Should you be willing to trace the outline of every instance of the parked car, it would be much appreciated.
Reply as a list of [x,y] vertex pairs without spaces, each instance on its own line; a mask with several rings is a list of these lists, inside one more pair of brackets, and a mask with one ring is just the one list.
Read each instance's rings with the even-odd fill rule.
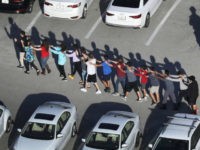
[[77,119],[76,109],[74,105],[68,103],[62,102],[57,102],[51,101],[45,103],[37,108],[28,121],[25,125],[23,129],[17,129],[20,134],[13,147],[14,150],[62,150],[67,142],[71,139],[70,138],[75,136],[77,130],[76,129],[76,117]]
[[160,131],[150,143],[147,149],[156,150],[199,150],[200,148],[200,116],[188,114],[180,113],[178,113],[173,116],[167,118],[169,118],[168,122],[164,124],[162,129]]
[[10,131],[12,127],[12,123],[11,114],[9,110],[4,105],[0,104],[0,139],[5,132],[7,133],[10,132]]
[[111,0],[111,1],[108,6],[106,11],[105,22],[106,24],[116,26],[132,27],[137,28],[148,27],[150,23],[150,19],[159,7],[162,1],[163,0]]
[[82,139],[82,142],[84,142],[84,146],[83,146],[82,150],[96,150],[100,149],[109,150],[134,150],[134,146],[135,147],[139,146],[140,138],[140,131],[139,127],[140,123],[139,117],[136,113],[121,111],[111,111],[102,116],[88,136],[87,139]]
[[59,0],[45,0],[44,5],[44,15],[48,17],[53,17],[64,18],[72,20],[83,18],[86,18],[87,14],[87,9],[88,5],[87,4],[87,0],[65,0],[67,1]]
[[31,13],[33,9],[33,5],[35,0],[1,0],[0,3],[0,12],[18,13]]

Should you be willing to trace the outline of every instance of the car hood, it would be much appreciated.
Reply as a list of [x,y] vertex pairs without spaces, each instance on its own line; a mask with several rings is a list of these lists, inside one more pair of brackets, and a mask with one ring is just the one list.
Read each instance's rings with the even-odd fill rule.
[[14,146],[14,150],[53,150],[54,148],[53,144],[54,144],[53,140],[41,140],[31,139],[20,136],[17,140],[17,141]]

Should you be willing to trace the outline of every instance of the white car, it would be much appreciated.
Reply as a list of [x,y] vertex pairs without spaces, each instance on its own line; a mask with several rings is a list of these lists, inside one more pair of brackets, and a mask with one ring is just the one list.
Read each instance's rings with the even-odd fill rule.
[[111,111],[102,116],[86,139],[82,139],[82,142],[84,142],[84,146],[83,146],[82,150],[98,150],[102,149],[107,150],[132,150],[139,145],[140,137],[140,128],[139,130],[140,123],[139,116],[136,114],[131,112],[119,111]]
[[17,129],[20,134],[13,147],[14,150],[62,150],[71,137],[75,136],[76,132],[76,120],[77,116],[76,111],[76,107],[73,105],[68,103],[62,102],[55,102],[51,101],[45,103],[37,108],[28,121],[25,125],[23,129]]
[[150,19],[159,7],[162,2],[162,0],[111,0],[107,8],[105,19],[105,23],[109,25],[120,26],[129,27],[140,28],[144,27],[148,27],[150,23]]
[[180,113],[178,113],[171,117],[168,117],[168,122],[164,124],[162,129],[161,130],[150,143],[148,146],[148,149],[155,150],[199,150],[200,148],[200,116],[188,114]]
[[4,133],[7,132],[7,133],[10,132],[12,125],[11,113],[10,112],[4,105],[0,105],[0,139]]
[[55,17],[67,19],[74,20],[82,18],[86,18],[87,14],[87,9],[88,5],[87,4],[87,0],[45,0],[44,5],[44,15],[48,17]]

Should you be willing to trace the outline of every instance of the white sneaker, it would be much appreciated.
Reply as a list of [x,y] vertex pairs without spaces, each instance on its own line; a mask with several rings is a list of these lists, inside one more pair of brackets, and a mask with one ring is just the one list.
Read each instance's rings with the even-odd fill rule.
[[147,93],[146,95],[147,99],[149,96]]
[[97,92],[96,90],[96,93],[97,95],[102,93],[101,92],[99,89]]
[[83,92],[87,92],[87,90],[88,89],[84,88],[79,89]]
[[121,97],[121,99],[124,99],[122,100],[127,101],[127,97],[125,96]]
[[136,102],[142,102],[144,101],[140,98],[136,100],[138,101]]
[[111,95],[115,96],[119,96],[119,94],[120,93],[116,92]]
[[148,100],[146,95],[144,98],[143,96],[144,101],[147,101]]

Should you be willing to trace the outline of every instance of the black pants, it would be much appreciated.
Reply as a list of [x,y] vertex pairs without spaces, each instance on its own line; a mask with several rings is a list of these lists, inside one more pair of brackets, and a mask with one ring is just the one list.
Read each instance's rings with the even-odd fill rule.
[[29,71],[30,70],[29,66],[33,67],[37,72],[38,68],[34,63],[34,61],[31,62],[25,61],[25,65],[26,71]]
[[76,72],[77,71],[81,79],[82,80],[83,80],[82,77],[82,72],[81,61],[77,62],[74,62],[74,66],[72,74],[74,76]]
[[66,73],[65,72],[64,65],[58,65],[58,69],[60,73],[61,76],[62,74],[65,79],[66,77]]

